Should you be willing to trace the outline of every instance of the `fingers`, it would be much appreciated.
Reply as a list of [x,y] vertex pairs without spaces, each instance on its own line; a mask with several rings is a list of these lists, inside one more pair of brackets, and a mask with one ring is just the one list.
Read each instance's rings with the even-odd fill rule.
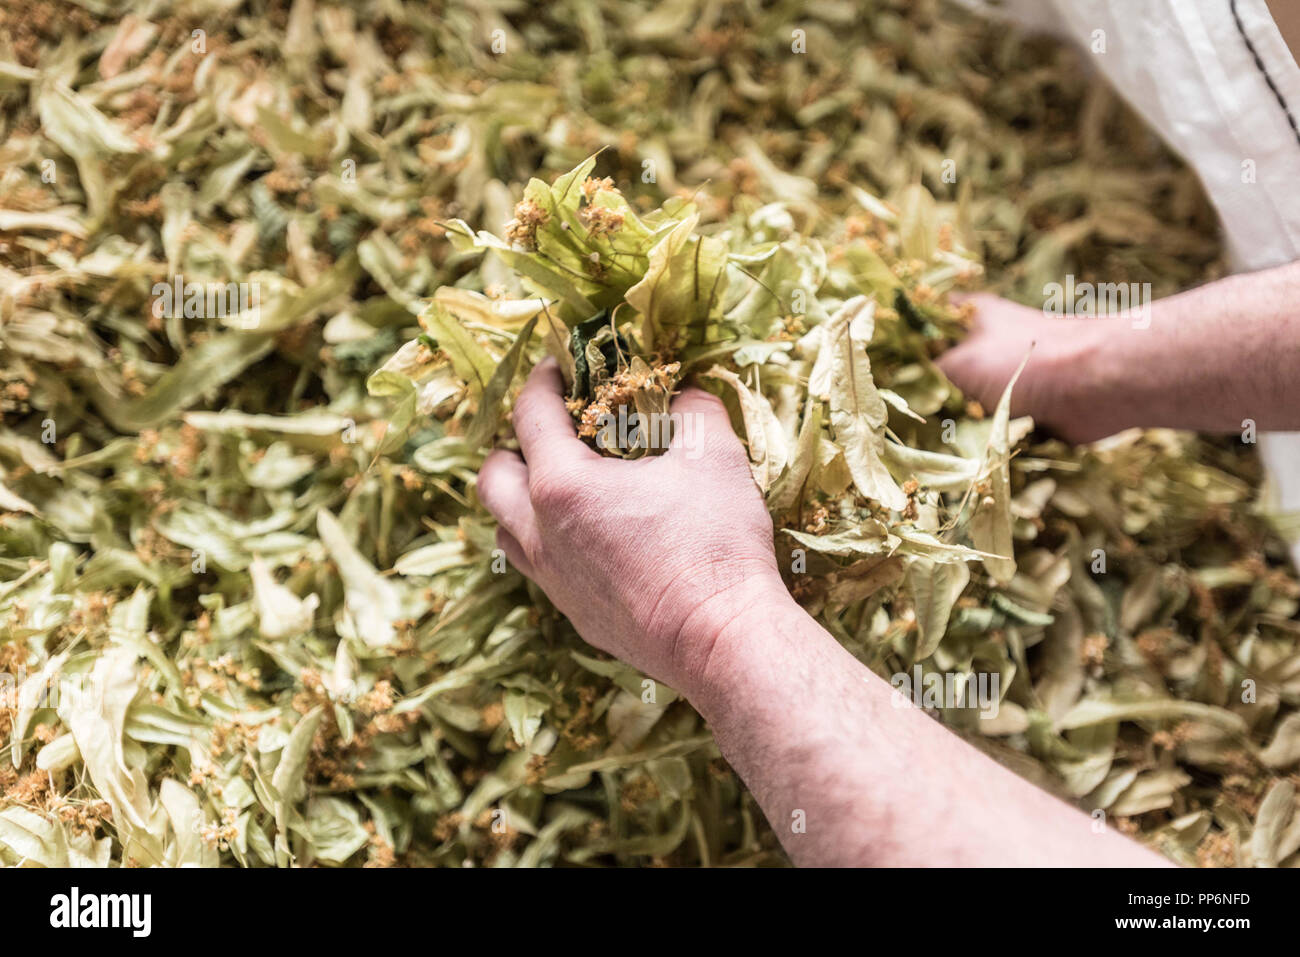
[[990,343],[970,339],[946,352],[936,360],[937,368],[965,395],[987,405],[992,395],[995,403],[1000,391],[996,381],[1003,373],[997,368],[1001,359],[995,354],[990,356]]
[[504,552],[509,563],[513,565],[523,574],[531,579],[536,580],[536,575],[534,567],[518,540],[502,526],[498,526],[496,534],[496,540],[498,545]]
[[[507,533],[513,546],[517,547],[522,559],[537,540],[536,522],[529,494],[529,470],[517,453],[498,449],[489,454],[479,471],[477,486],[479,499]],[[522,568],[522,564],[506,546],[502,545],[509,558]]]
[[[552,485],[559,481],[569,485],[574,475],[574,466],[602,461],[601,457],[577,437],[573,421],[564,403],[562,378],[555,360],[547,358],[534,369],[515,404],[514,424],[526,467],[526,479],[536,485]],[[727,409],[720,399],[697,387],[688,387],[674,398],[670,409],[676,422],[671,447],[691,458],[707,453],[744,458],[746,454],[731,425]]]
[[732,427],[729,414],[722,400],[699,387],[688,387],[672,400],[671,412],[675,421],[675,431],[668,455],[693,459],[706,455],[747,460],[747,453]]
[[960,379],[968,363],[971,351],[967,343],[963,343],[947,350],[935,360],[935,365],[942,371],[944,375],[956,384],[961,387]]
[[535,480],[541,474],[564,473],[576,464],[600,459],[598,455],[577,437],[575,426],[564,402],[562,377],[556,362],[548,357],[533,369],[514,406],[514,428],[524,459]]
[[714,431],[721,429],[731,431],[730,418],[724,403],[716,396],[698,387],[689,386],[676,395],[671,404],[671,413],[698,416],[701,427]]

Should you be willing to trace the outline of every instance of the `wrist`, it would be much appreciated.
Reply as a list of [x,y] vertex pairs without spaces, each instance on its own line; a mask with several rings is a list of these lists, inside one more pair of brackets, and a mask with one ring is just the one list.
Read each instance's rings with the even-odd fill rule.
[[1039,363],[1027,395],[1032,408],[1039,410],[1042,422],[1070,441],[1086,442],[1119,432],[1131,425],[1131,403],[1126,394],[1141,373],[1133,367],[1138,358],[1129,336],[1136,335],[1127,319],[1071,319],[1070,334],[1056,337],[1046,343],[1046,354]]
[[775,662],[788,658],[790,641],[784,640],[794,632],[811,627],[825,634],[790,595],[779,575],[773,574],[750,580],[732,596],[732,601],[709,614],[699,646],[707,650],[692,672],[692,680],[684,691],[695,706],[711,723],[715,723],[720,714],[730,709],[738,695],[766,694],[766,686],[778,677],[770,666]]

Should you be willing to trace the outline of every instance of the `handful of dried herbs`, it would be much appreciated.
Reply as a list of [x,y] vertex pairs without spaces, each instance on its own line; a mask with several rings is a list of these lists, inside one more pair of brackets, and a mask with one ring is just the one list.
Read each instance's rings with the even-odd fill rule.
[[[1209,864],[1295,863],[1300,834],[1292,776],[1300,757],[1297,584],[1256,501],[1258,468],[1247,449],[1168,432],[1134,433],[1083,451],[1043,439],[999,410],[968,408],[930,361],[963,324],[944,292],[964,281],[1029,296],[1066,272],[1176,289],[1215,272],[1213,221],[1193,179],[1062,52],[928,3],[786,5],[554,3],[545,10],[296,0],[289,6],[187,4],[145,10],[11,5],[0,14],[0,412],[0,666],[13,692],[0,712],[0,857],[30,864],[744,864],[780,862],[779,848],[693,710],[664,690],[644,705],[639,674],[586,648],[536,591],[493,556],[493,527],[473,495],[474,472],[505,423],[522,372],[545,351],[568,370],[576,423],[597,442],[602,413],[658,410],[688,373],[726,395],[773,515],[792,590],[843,643],[880,672],[998,673],[998,716],[953,709],[942,718],[1021,772],[1142,835],[1179,860]],[[256,289],[256,307],[185,309],[187,282]],[[791,53],[791,29],[803,30],[807,55]]]

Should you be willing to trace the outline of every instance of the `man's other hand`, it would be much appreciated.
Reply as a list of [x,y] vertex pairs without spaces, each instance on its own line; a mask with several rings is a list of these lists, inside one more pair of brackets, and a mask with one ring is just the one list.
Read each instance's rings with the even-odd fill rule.
[[963,300],[974,307],[974,325],[967,339],[940,357],[937,364],[956,386],[991,413],[1022,360],[1030,356],[1012,395],[1012,414],[1032,416],[1037,424],[1072,442],[1083,443],[1104,437],[1128,427],[1123,412],[1108,393],[1104,375],[1116,369],[1107,368],[1100,357],[1106,338],[1126,335],[1131,323],[1124,319],[1047,317],[1040,311],[991,295],[978,293]]

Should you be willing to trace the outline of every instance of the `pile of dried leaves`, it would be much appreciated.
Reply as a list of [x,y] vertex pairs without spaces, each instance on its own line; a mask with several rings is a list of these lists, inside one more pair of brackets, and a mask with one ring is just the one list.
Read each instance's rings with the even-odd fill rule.
[[[538,592],[493,556],[493,525],[475,498],[474,477],[527,367],[547,350],[570,361],[576,414],[601,402],[658,402],[683,374],[698,373],[729,399],[773,514],[791,589],[828,629],[877,671],[999,672],[1003,697],[996,719],[950,710],[942,718],[1024,774],[1193,864],[1296,863],[1300,837],[1293,774],[1300,757],[1300,590],[1257,498],[1258,467],[1248,447],[1165,432],[1129,435],[1080,451],[963,401],[930,361],[964,324],[945,292],[960,282],[1027,298],[1064,276],[1153,283],[1157,295],[1217,274],[1213,219],[1192,177],[1060,47],[1023,40],[934,3],[753,4],[680,0],[644,8],[598,0],[488,5],[294,3],[9,4],[0,19],[0,667],[13,690],[0,713],[0,856],[32,864],[750,864],[782,861],[776,842],[694,711],[665,688],[645,704],[640,675],[585,646]],[[252,293],[233,308],[213,287]],[[859,397],[842,388],[852,356]]]

